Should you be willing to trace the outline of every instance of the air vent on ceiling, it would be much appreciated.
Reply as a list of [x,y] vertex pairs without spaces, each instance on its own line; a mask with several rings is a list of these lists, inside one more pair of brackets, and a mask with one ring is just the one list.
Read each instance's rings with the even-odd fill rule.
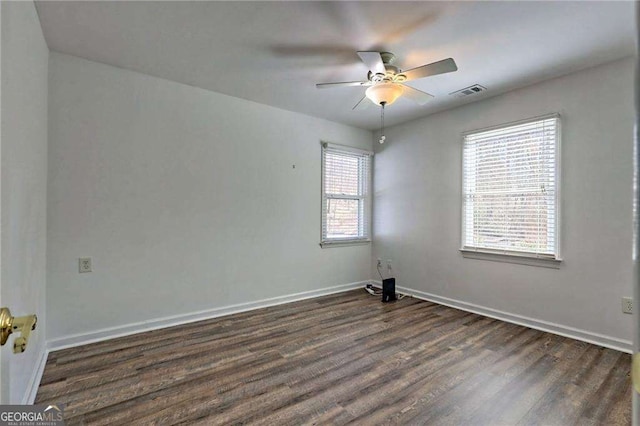
[[449,94],[458,97],[464,97],[476,94],[487,90],[486,88],[478,84],[476,84],[451,93]]

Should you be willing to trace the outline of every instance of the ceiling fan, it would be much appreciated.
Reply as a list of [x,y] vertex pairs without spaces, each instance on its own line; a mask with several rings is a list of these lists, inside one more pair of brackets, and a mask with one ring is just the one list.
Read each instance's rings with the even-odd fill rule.
[[316,84],[317,88],[322,89],[326,88],[355,86],[368,87],[364,97],[352,109],[366,108],[369,104],[367,99],[371,100],[374,104],[382,106],[389,105],[402,96],[423,105],[435,96],[404,84],[405,82],[440,74],[457,71],[457,65],[453,59],[449,58],[404,71],[393,65],[395,61],[395,55],[389,52],[365,51],[356,52],[360,58],[369,68],[366,81],[341,82]]

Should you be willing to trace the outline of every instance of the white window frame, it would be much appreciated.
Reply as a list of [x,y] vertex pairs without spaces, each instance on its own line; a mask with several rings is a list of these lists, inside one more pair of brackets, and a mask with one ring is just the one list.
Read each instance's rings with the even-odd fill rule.
[[[321,223],[320,229],[321,239],[320,246],[324,248],[331,247],[367,244],[371,243],[371,189],[373,152],[356,148],[322,141],[321,144]],[[359,176],[359,184],[362,190],[362,194],[357,196],[340,194],[326,194],[325,189],[325,151],[331,151],[369,157],[369,163],[366,172],[366,176]],[[361,200],[361,211],[359,214],[359,219],[362,235],[357,238],[328,238],[325,233],[326,229],[327,211],[327,199],[346,199]]]
[[[464,257],[476,259],[513,263],[554,268],[559,268],[562,262],[561,251],[561,142],[562,129],[560,113],[554,113],[483,128],[464,132],[462,136],[461,163],[461,228],[460,237],[461,245],[460,251]],[[529,252],[501,250],[479,247],[466,246],[465,232],[466,228],[465,219],[465,183],[464,168],[465,140],[468,135],[545,120],[556,118],[555,159],[555,186],[556,190],[555,199],[555,244],[554,255],[548,255]]]

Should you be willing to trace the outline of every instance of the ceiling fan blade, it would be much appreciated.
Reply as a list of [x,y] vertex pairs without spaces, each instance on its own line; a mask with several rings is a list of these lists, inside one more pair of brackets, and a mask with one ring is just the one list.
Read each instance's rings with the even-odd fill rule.
[[380,52],[370,51],[358,51],[357,53],[361,59],[367,66],[373,74],[385,74],[386,71]]
[[370,81],[354,81],[352,82],[342,82],[328,83],[324,83],[316,84],[316,88],[320,89],[338,87],[361,86],[360,87],[372,85]]
[[351,109],[354,110],[362,110],[366,109],[372,104],[366,96],[365,94],[360,101]]
[[457,71],[457,66],[455,62],[452,58],[448,58],[443,60],[418,67],[402,72],[407,78],[406,81],[409,81],[430,76],[452,72]]
[[407,85],[403,85],[403,92],[402,96],[412,100],[421,105],[425,104],[435,96],[419,90],[414,88]]

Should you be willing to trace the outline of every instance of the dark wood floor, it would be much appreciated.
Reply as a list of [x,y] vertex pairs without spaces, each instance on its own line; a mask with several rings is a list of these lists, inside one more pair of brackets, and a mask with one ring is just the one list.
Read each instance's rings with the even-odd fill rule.
[[601,425],[630,424],[631,406],[630,355],[408,297],[393,304],[385,304],[361,290],[357,290],[117,339],[50,353],[36,403],[66,403],[67,424],[241,424],[368,424],[501,425],[529,424],[562,425]]

